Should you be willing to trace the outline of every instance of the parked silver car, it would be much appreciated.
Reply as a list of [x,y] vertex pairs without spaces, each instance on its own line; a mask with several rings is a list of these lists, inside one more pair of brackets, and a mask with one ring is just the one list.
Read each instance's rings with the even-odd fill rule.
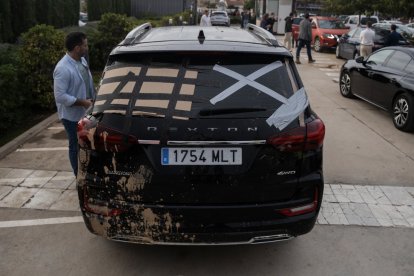
[[211,24],[214,26],[230,26],[230,19],[226,11],[212,11],[210,18],[211,20]]

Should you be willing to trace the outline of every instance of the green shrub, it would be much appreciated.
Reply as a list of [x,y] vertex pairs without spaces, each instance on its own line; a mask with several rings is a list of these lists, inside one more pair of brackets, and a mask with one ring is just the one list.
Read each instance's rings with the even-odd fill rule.
[[17,62],[17,60],[18,46],[14,44],[10,44],[4,43],[5,44],[0,44],[0,65],[9,64],[16,64]]
[[88,39],[89,44],[89,48],[90,67],[94,70],[98,70],[102,71],[106,63],[108,57],[112,49],[122,41],[128,33],[128,32],[132,30],[134,26],[133,22],[127,17],[123,15],[111,13],[107,13],[102,16],[101,20],[98,25],[98,32],[91,35]]
[[16,65],[10,64],[2,64],[0,67],[0,133],[5,134],[9,129],[14,127],[22,122],[25,117],[30,110],[27,105],[29,101],[24,92],[24,89],[21,84],[18,77],[19,73]]
[[24,75],[24,81],[27,87],[30,87],[30,91],[26,91],[31,94],[34,105],[44,109],[51,109],[55,108],[53,90],[53,71],[55,66],[65,53],[64,40],[64,33],[55,29],[51,26],[43,25],[38,25],[30,29],[22,37],[23,41],[19,57],[19,61],[20,67]]

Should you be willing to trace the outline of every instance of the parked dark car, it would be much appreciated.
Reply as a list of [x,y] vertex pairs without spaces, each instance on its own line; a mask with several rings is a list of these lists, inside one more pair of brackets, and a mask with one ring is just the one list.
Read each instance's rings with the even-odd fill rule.
[[414,48],[397,47],[385,47],[371,54],[365,61],[363,57],[359,57],[355,60],[349,60],[342,66],[340,77],[340,91],[343,97],[351,98],[355,96],[362,99],[391,113],[395,127],[400,130],[409,132],[414,130]]
[[230,19],[226,11],[213,11],[210,16],[211,24],[214,26],[230,26]]
[[[360,54],[360,32],[366,28],[360,27],[356,27],[338,39],[338,45],[336,48],[336,57],[338,58],[353,59],[357,58]],[[371,28],[374,30],[375,34],[373,52],[383,47],[387,40],[388,35],[390,34],[390,28],[385,28],[381,26],[375,26]],[[400,41],[400,45],[406,45],[410,43],[406,41]]]
[[91,232],[112,240],[153,244],[245,244],[271,242],[285,240],[311,231],[318,215],[323,193],[322,149],[325,129],[323,123],[311,109],[292,56],[288,50],[278,44],[274,36],[260,28],[249,24],[247,29],[221,27],[205,28],[193,26],[153,28],[147,23],[131,31],[122,43],[110,54],[93,108],[78,124],[79,154],[78,190],[81,210],[87,227]]

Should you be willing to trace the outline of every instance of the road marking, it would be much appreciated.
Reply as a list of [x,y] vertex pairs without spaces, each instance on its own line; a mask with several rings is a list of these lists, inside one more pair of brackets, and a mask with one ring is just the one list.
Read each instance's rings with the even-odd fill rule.
[[62,126],[58,126],[60,127],[49,127],[48,130],[61,130],[65,128]]
[[77,216],[75,217],[64,217],[52,218],[42,219],[26,220],[4,221],[0,221],[0,228],[5,228],[22,227],[31,226],[46,225],[57,224],[76,223],[83,222],[83,218],[81,216]]
[[53,148],[27,148],[17,149],[16,152],[28,152],[45,151],[59,151],[68,150],[68,147],[55,147]]

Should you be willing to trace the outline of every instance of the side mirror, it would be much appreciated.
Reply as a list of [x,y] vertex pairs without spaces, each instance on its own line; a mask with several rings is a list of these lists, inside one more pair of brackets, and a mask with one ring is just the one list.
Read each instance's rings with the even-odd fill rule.
[[357,57],[355,60],[357,63],[364,63],[364,57],[362,56]]

